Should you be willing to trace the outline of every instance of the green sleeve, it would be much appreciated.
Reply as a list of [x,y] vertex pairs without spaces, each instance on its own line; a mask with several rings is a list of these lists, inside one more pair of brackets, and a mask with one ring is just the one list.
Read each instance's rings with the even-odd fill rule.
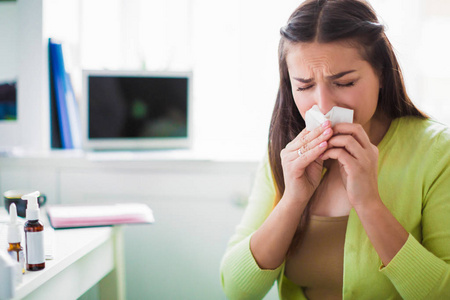
[[250,239],[252,235],[261,225],[270,213],[273,207],[275,196],[275,190],[268,160],[266,158],[257,171],[255,181],[246,210],[240,223],[237,227],[235,233],[231,238],[229,242],[224,256],[221,263],[221,281],[224,292],[229,299],[262,299],[271,288],[278,277],[282,268],[281,266],[274,270],[264,270],[259,267],[252,254],[250,248]]
[[386,267],[380,269],[391,281],[404,299],[450,299],[450,138],[450,134],[443,132],[436,140],[434,145],[426,145],[430,150],[430,172],[426,174],[424,185],[422,215],[422,241],[417,241],[411,234],[403,247]]

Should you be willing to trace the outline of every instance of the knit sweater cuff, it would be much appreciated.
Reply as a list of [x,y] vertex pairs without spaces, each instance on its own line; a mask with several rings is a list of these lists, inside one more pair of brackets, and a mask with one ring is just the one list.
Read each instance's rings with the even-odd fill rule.
[[381,266],[380,271],[388,277],[394,285],[401,296],[405,299],[420,299],[425,298],[441,279],[446,270],[447,266],[445,262],[436,257],[433,253],[430,252],[422,245],[410,234],[405,244],[386,267]]
[[[282,265],[276,269],[272,270],[264,270],[259,267],[252,254],[250,248],[250,242],[251,236],[248,236],[238,244],[228,253],[225,264],[222,269],[223,273],[228,273],[228,278],[232,279],[233,283],[244,295],[263,296],[268,292],[279,275],[282,268]],[[224,282],[225,288],[228,283]]]

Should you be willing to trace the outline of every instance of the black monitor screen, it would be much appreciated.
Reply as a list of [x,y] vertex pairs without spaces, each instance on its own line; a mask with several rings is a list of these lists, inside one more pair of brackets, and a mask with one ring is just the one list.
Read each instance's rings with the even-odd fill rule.
[[88,78],[88,121],[89,125],[88,134],[89,139],[120,138],[185,138],[188,134],[188,78],[176,77],[125,76],[113,76],[91,75]]

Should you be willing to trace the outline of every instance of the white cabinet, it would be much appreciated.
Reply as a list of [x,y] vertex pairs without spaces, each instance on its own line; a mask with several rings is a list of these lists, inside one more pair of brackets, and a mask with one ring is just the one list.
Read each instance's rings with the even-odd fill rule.
[[0,158],[0,186],[2,191],[13,188],[36,188],[47,194],[49,203],[89,203],[140,202],[147,203],[154,212],[156,223],[151,225],[125,225],[125,257],[126,287],[127,299],[225,299],[220,284],[219,265],[228,240],[231,236],[243,213],[243,200],[248,196],[258,162],[223,162],[184,159],[176,160],[160,160],[154,159],[131,161],[92,161],[83,156],[50,157],[32,158]]
[[234,164],[207,162],[178,162],[169,161],[165,162],[132,162],[125,163],[103,162],[94,163],[84,168],[70,168],[61,170],[60,180],[61,197],[65,203],[86,202],[146,201],[163,197],[185,199],[202,199],[229,200],[236,194],[248,193],[251,183],[253,171],[256,167],[252,164]]

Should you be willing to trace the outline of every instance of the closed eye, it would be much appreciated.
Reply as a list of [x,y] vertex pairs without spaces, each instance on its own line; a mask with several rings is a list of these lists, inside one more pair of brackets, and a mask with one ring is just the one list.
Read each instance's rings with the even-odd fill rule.
[[305,87],[299,87],[298,86],[297,91],[304,91],[311,88],[312,87],[314,86],[312,85]]
[[349,87],[354,86],[355,82],[354,81],[344,84],[336,83],[334,84],[338,87]]

